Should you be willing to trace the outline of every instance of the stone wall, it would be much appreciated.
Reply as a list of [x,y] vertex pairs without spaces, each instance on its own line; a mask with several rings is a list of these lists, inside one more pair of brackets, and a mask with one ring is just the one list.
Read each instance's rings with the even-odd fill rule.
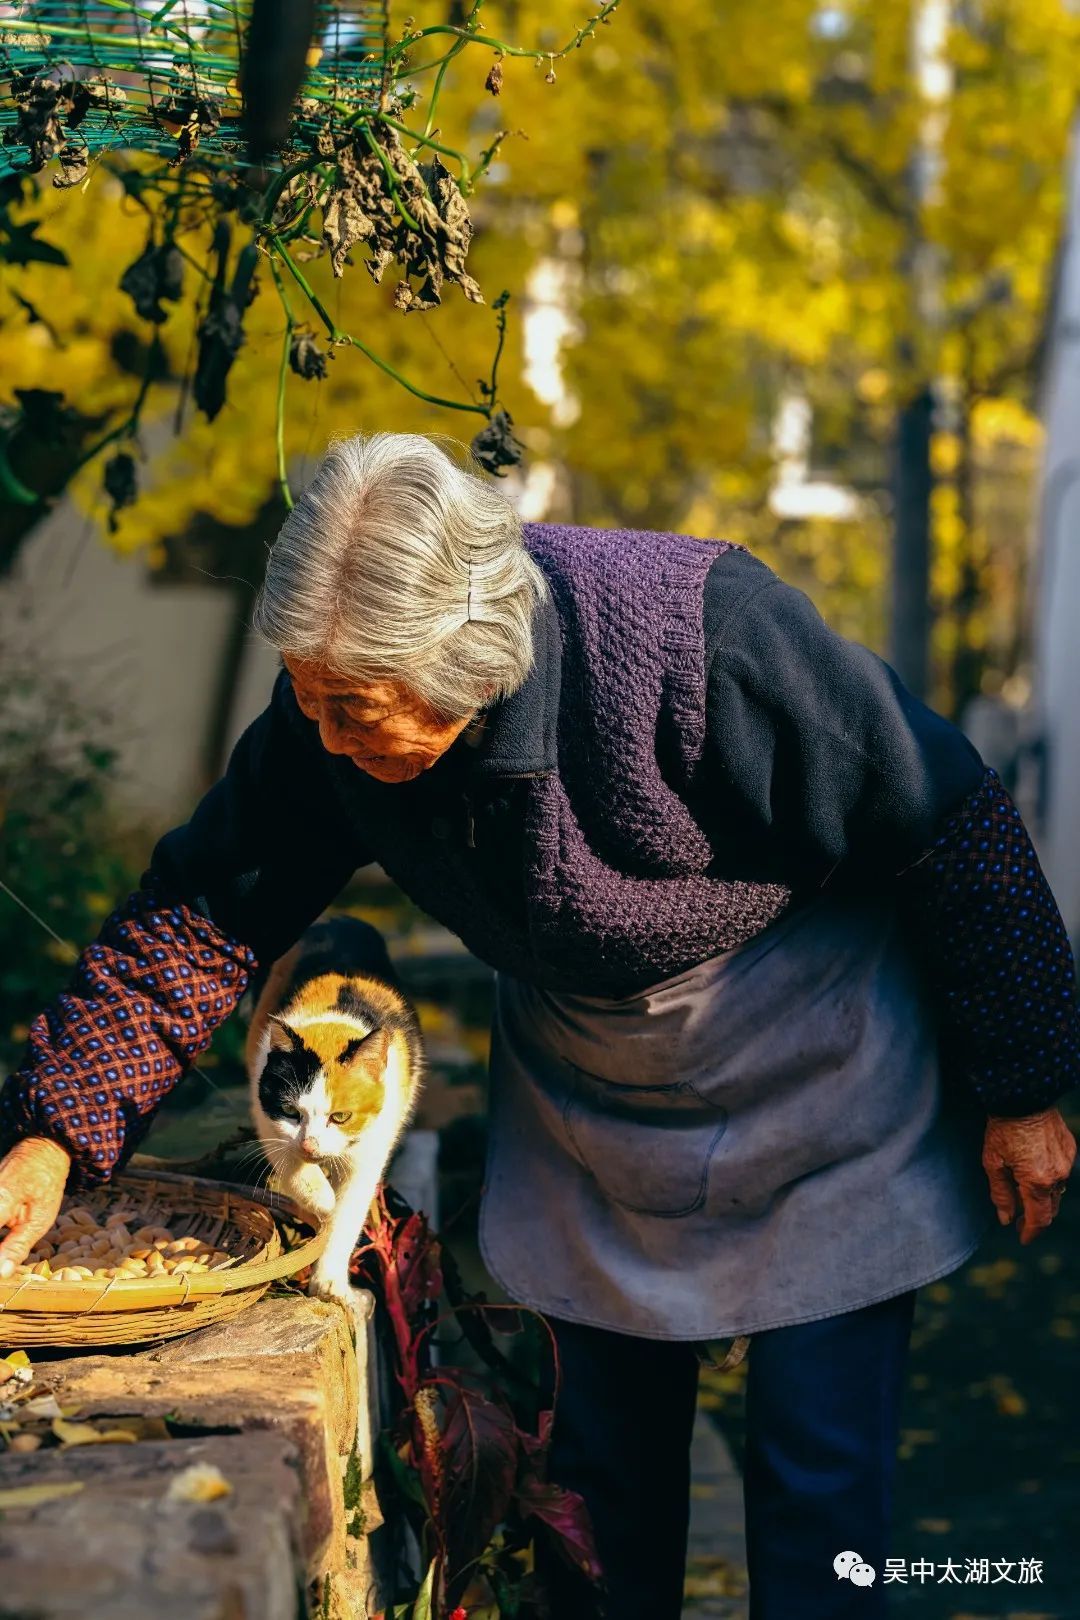
[[[9,1450],[0,1456],[0,1494],[28,1484],[75,1487],[32,1506],[5,1506],[0,1521],[0,1616],[5,1620],[269,1620],[297,1620],[308,1615],[348,1620],[378,1612],[377,1531],[382,1521],[370,1476],[376,1424],[369,1395],[370,1333],[365,1321],[350,1323],[341,1307],[286,1295],[269,1297],[229,1322],[136,1353],[84,1354],[35,1362],[35,1377],[51,1389],[65,1416],[165,1418],[170,1438],[46,1449],[25,1455]],[[229,1493],[207,1502],[173,1501],[169,1485],[196,1462],[214,1464],[229,1483]]]

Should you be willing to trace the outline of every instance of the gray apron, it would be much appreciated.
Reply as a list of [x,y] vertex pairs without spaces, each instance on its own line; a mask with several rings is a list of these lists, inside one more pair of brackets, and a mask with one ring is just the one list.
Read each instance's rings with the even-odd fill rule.
[[650,1338],[701,1341],[756,1332],[849,1311],[929,1282],[957,1268],[974,1251],[994,1218],[980,1156],[985,1113],[958,1084],[941,1085],[934,1014],[893,907],[882,900],[828,896],[790,912],[746,944],[621,1000],[556,993],[499,973],[492,1030],[490,1145],[480,1225],[481,1250],[490,1272],[513,1299],[556,1317]]

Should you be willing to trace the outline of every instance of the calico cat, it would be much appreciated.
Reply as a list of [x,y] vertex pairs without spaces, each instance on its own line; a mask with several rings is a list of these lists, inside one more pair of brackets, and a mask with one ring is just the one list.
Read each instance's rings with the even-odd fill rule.
[[256,1003],[245,1047],[255,1127],[281,1191],[329,1225],[328,1242],[315,1266],[309,1293],[355,1305],[357,1297],[349,1286],[349,1262],[387,1164],[413,1112],[421,1084],[424,1059],[419,1023],[395,976],[382,936],[375,928],[355,918],[339,916],[310,927],[293,949],[273,964]]

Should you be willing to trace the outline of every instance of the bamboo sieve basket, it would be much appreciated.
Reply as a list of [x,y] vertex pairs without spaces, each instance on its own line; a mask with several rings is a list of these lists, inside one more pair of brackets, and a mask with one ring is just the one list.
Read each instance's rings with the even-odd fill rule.
[[232,1265],[203,1273],[183,1273],[157,1278],[29,1282],[24,1278],[0,1282],[0,1346],[78,1347],[99,1344],[128,1344],[175,1337],[237,1314],[260,1299],[272,1282],[300,1271],[320,1256],[326,1243],[326,1227],[293,1249],[284,1248],[272,1213],[276,1209],[293,1219],[299,1213],[287,1199],[177,1173],[130,1169],[102,1187],[80,1192],[78,1201],[104,1217],[118,1192],[125,1193],[141,1218],[171,1227],[177,1237],[188,1235],[210,1239],[235,1258]]

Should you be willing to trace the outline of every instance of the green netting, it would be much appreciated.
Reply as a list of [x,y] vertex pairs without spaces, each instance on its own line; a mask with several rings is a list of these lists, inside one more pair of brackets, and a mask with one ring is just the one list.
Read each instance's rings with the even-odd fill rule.
[[[139,6],[127,0],[24,0],[0,9],[0,147],[0,175],[39,170],[58,158],[58,184],[75,183],[86,171],[87,160],[111,150],[135,149],[185,160],[195,151],[213,161],[243,161],[247,148],[242,91],[245,45],[255,0],[171,0]],[[288,131],[266,162],[287,159],[292,142],[309,144],[319,126],[377,106],[384,72],[387,24],[385,2],[354,6],[320,0],[303,79]]]
[[[475,163],[431,133],[444,74],[440,68],[417,129],[403,121],[420,98],[407,47],[426,36],[448,36],[451,48],[423,67],[447,63],[469,44],[496,53],[485,88],[497,94],[499,61],[508,53],[549,65],[578,47],[619,3],[607,0],[558,53],[523,49],[452,22],[407,32],[391,43],[385,0],[359,5],[320,0],[0,0],[0,261],[12,281],[69,265],[67,254],[41,234],[42,187],[24,177],[47,171],[55,187],[78,186],[99,166],[146,217],[146,244],[116,278],[150,332],[129,414],[82,448],[68,476],[107,450],[103,486],[112,504],[111,521],[136,499],[140,425],[168,370],[159,331],[179,302],[191,305],[195,328],[177,420],[188,399],[212,422],[225,405],[232,368],[249,353],[244,324],[261,276],[280,298],[283,323],[276,403],[278,479],[285,504],[290,504],[284,431],[290,373],[309,382],[325,375],[328,358],[348,346],[426,403],[484,420],[471,445],[479,461],[497,475],[522,457],[509,413],[498,405],[497,372],[504,345],[508,291],[493,302],[498,334],[489,374],[463,399],[421,387],[332,314],[307,262],[325,257],[334,278],[361,264],[377,287],[394,266],[392,307],[402,312],[435,310],[450,285],[474,305],[485,299],[466,262],[473,231],[467,199],[511,131],[501,129]],[[15,389],[16,405],[0,404],[0,502],[35,507],[43,497],[17,466],[25,443],[62,444],[82,419],[57,390]],[[42,320],[31,297],[10,288],[17,309],[30,320]]]

